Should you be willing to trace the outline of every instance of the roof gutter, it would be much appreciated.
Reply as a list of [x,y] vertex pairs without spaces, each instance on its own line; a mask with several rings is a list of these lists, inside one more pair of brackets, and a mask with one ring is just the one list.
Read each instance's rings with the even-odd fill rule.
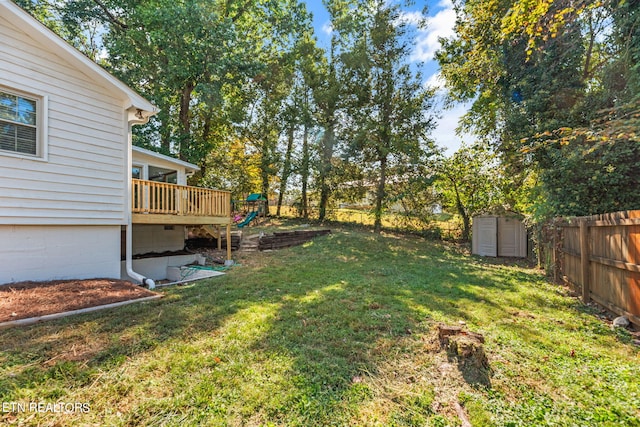
[[132,107],[127,110],[128,116],[127,148],[126,153],[127,163],[126,176],[127,200],[126,204],[127,208],[126,217],[127,215],[126,234],[126,251],[125,262],[126,272],[129,277],[137,281],[151,289],[155,289],[156,286],[154,281],[134,271],[132,267],[132,246],[133,241],[132,232],[132,209],[133,205],[131,168],[132,170],[132,125],[143,124],[148,122],[150,116],[158,111],[147,112],[137,108]]

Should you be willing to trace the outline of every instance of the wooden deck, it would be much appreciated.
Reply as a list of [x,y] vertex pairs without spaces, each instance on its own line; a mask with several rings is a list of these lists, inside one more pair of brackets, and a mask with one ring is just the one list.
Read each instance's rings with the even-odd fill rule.
[[136,179],[132,179],[132,223],[137,224],[194,225],[226,225],[231,224],[231,192],[217,190]]

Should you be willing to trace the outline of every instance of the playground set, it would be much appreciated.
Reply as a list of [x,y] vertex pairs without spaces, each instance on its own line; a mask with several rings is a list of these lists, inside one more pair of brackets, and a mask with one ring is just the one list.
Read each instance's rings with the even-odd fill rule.
[[234,213],[233,220],[238,228],[242,228],[251,224],[251,222],[256,221],[261,217],[266,218],[268,211],[268,200],[262,193],[250,193],[245,200],[234,200],[232,203],[232,209]]

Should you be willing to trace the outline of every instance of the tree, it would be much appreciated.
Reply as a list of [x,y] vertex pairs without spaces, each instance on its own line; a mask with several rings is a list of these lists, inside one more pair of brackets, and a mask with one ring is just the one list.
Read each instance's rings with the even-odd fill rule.
[[131,2],[120,0],[80,0],[51,3],[48,8],[55,8],[59,20],[75,30],[74,35],[86,35],[88,25],[94,22],[103,28],[102,38],[107,56],[102,61],[107,68],[160,107],[160,111],[146,127],[137,127],[133,143],[160,150],[198,164],[204,169],[198,178],[204,180],[208,170],[207,160],[211,152],[225,147],[233,138],[234,124],[241,123],[252,102],[248,82],[261,74],[289,46],[302,26],[307,25],[306,9],[295,0],[263,0],[247,2],[188,0],[181,2],[158,0],[147,2]]
[[425,163],[427,157],[434,153],[434,143],[427,137],[434,124],[434,119],[431,114],[433,93],[425,89],[419,72],[413,72],[408,62],[410,48],[406,22],[400,19],[399,8],[381,0],[363,0],[359,8],[371,12],[361,21],[360,31],[354,35],[355,41],[353,48],[343,54],[348,87],[347,111],[350,122],[342,128],[348,142],[351,157],[366,164],[376,181],[374,216],[374,228],[376,232],[381,232],[382,216],[388,198],[387,189],[390,174],[402,176],[404,167]]
[[262,194],[269,195],[271,181],[276,175],[280,166],[280,154],[278,150],[278,144],[285,127],[281,114],[286,106],[286,100],[291,88],[292,68],[285,55],[273,59],[263,72],[247,85],[253,99],[249,111],[240,129],[244,138],[248,141],[251,151],[257,154],[256,159],[261,178],[260,190]]
[[280,185],[276,211],[276,215],[280,216],[281,212],[281,208],[287,188],[288,181],[292,171],[292,157],[293,155],[297,115],[295,110],[296,104],[294,104],[288,107],[285,112],[287,127],[287,135],[286,137],[287,141],[280,179]]
[[611,36],[611,41],[614,48],[614,60],[604,70],[605,86],[611,93],[610,100],[618,105],[640,101],[640,2],[636,0],[610,0],[604,3],[613,18],[613,26]]
[[[329,87],[327,79],[327,73],[329,69],[329,63],[324,51],[317,46],[317,41],[312,32],[308,30],[300,40],[299,50],[300,54],[298,66],[302,78],[301,87],[301,102],[302,142],[299,169],[301,188],[300,213],[306,219],[309,214],[309,190],[312,167],[313,154],[318,151],[325,153],[324,149],[314,150],[316,136],[324,134],[318,126],[321,122],[331,124],[332,120],[322,120],[335,115],[334,107],[335,103],[330,100],[339,97],[339,91],[337,87]],[[320,186],[328,195],[328,187],[326,183],[329,168],[321,165],[318,167]],[[320,220],[324,219],[328,197],[325,195],[322,199],[324,204],[321,208],[321,215]],[[322,157],[322,162],[326,165],[327,159]]]
[[[638,67],[632,58],[638,58],[638,19],[638,2],[562,0],[555,2],[531,2],[523,0],[509,0],[504,2],[488,2],[468,1],[457,5],[456,36],[445,41],[437,56],[449,89],[451,101],[473,100],[473,106],[460,125],[466,130],[475,132],[483,141],[490,142],[500,155],[500,159],[513,181],[512,192],[520,192],[529,183],[532,172],[538,179],[538,188],[529,193],[529,205],[537,212],[546,212],[551,215],[561,205],[550,201],[545,207],[546,200],[535,195],[548,194],[557,184],[556,173],[570,174],[570,164],[560,160],[581,157],[582,143],[563,145],[544,142],[559,129],[575,129],[577,138],[593,121],[601,120],[601,110],[619,107],[635,97]],[[588,211],[589,201],[576,202]],[[566,181],[566,185],[580,187],[579,183]]]
[[[292,76],[292,83],[287,101],[282,114],[286,129],[286,146],[280,179],[280,187],[277,205],[276,215],[280,216],[281,208],[290,177],[297,168],[301,176],[301,213],[304,217],[308,216],[307,204],[308,198],[307,190],[309,182],[310,166],[309,132],[312,125],[313,106],[311,104],[311,93],[310,80],[315,71],[315,61],[320,59],[322,54],[316,45],[316,41],[312,33],[310,25],[300,36],[297,41],[292,59],[294,68]],[[300,163],[296,169],[294,155],[297,130],[302,125],[301,155]]]
[[462,239],[467,242],[470,238],[472,217],[483,212],[508,208],[503,204],[502,183],[502,174],[496,156],[485,146],[478,144],[468,147],[464,145],[449,158],[441,158],[437,170],[435,185],[440,197],[443,208],[453,211],[459,215],[463,223]]
[[310,106],[310,99],[309,88],[305,86],[305,91],[303,95],[303,111],[302,122],[303,126],[302,149],[299,170],[301,181],[300,214],[305,220],[309,215],[309,201],[308,192],[310,172],[311,154],[309,139],[312,138],[310,134],[313,126],[312,112]]
[[60,36],[77,49],[96,62],[100,61],[100,51],[102,47],[99,41],[99,35],[103,28],[101,21],[95,19],[91,14],[81,13],[85,6],[85,0],[81,0],[73,2],[65,1],[58,2],[33,0],[15,0],[17,4]]
[[216,98],[223,98],[225,85],[239,84],[246,76],[254,73],[258,65],[254,59],[246,56],[250,46],[242,44],[237,26],[215,3],[193,0],[178,3],[165,0],[137,3],[114,1],[109,2],[110,9],[119,11],[118,17],[110,20],[110,30],[104,37],[111,70],[159,106],[160,112],[150,125],[153,130],[149,134],[149,128],[141,130],[139,137],[158,137],[162,149],[166,154],[175,153],[183,160],[199,163],[213,147],[208,144],[208,135],[198,135],[193,132],[196,120],[193,109],[199,109],[200,117],[210,125],[200,129],[211,129],[211,109],[197,107]]
[[312,77],[312,91],[318,111],[318,123],[323,129],[318,148],[319,155],[318,170],[318,186],[320,190],[319,211],[319,220],[324,221],[331,191],[329,184],[332,172],[332,161],[336,140],[335,132],[338,119],[338,113],[341,97],[341,82],[339,78],[338,62],[335,52],[337,40],[335,36],[332,36],[328,60],[321,62],[321,66],[317,68],[315,73]]
[[539,196],[543,201],[535,205],[535,218],[542,221],[554,216],[579,216],[616,211],[637,209],[640,205],[640,194],[635,190],[640,183],[640,110],[640,104],[627,104],[602,112],[602,117],[592,120],[588,127],[574,128],[566,127],[533,137],[531,151],[544,150],[548,155],[541,158],[539,167],[541,171]]

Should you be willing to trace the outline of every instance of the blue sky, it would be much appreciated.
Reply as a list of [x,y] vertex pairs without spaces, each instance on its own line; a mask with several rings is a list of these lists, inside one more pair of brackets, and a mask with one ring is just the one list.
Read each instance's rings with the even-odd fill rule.
[[[411,60],[424,62],[424,71],[426,83],[434,87],[441,88],[441,83],[438,78],[438,63],[433,59],[433,55],[439,47],[438,38],[453,35],[453,28],[455,21],[455,14],[451,0],[431,0],[423,1],[417,0],[414,6],[404,11],[405,18],[409,22],[415,22],[421,15],[421,11],[426,4],[428,8],[428,28],[417,30]],[[442,111],[438,126],[432,134],[438,145],[446,149],[447,154],[452,154],[460,145],[462,139],[455,135],[455,130],[459,118],[466,110],[466,106],[461,105],[451,109]],[[305,0],[308,9],[313,15],[313,21],[320,46],[325,48],[329,46],[329,36],[331,29],[329,16],[321,0]],[[465,141],[470,142],[470,137],[463,137]]]

